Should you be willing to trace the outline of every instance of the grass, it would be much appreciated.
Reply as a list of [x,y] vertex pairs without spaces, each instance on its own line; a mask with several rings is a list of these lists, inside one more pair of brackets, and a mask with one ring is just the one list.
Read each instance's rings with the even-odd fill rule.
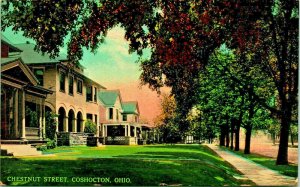
[[[226,162],[205,146],[193,145],[153,145],[151,146],[115,146],[93,147],[59,147],[55,149],[45,151],[44,154],[53,154],[56,156],[29,157],[25,158],[1,157],[2,163],[1,170],[3,183],[9,185],[58,185],[62,186],[69,185],[92,185],[99,184],[103,185],[150,186],[157,186],[163,183],[170,185],[180,184],[184,186],[226,186],[254,185],[250,180],[239,180],[233,177],[241,174],[233,168]],[[37,177],[66,177],[68,182],[44,182],[8,181],[10,176],[28,177],[26,176]],[[109,181],[97,182],[72,182],[72,177],[98,177],[109,178]],[[122,178],[117,182],[114,178]],[[81,178],[74,178],[79,180]]]
[[245,154],[244,155],[243,150],[238,151],[234,151],[228,148],[226,148],[226,149],[252,161],[270,169],[277,171],[282,174],[288,176],[294,177],[298,177],[298,165],[294,164],[284,165],[276,165],[276,159],[269,157],[253,153],[249,154]]

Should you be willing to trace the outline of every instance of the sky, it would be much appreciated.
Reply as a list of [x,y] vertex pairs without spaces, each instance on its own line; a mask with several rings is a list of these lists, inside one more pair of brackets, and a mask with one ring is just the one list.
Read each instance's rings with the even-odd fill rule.
[[[124,38],[125,31],[120,27],[116,27],[111,30],[108,33],[104,43],[100,45],[95,54],[87,50],[84,50],[83,59],[79,62],[85,67],[84,71],[85,75],[102,85],[108,89],[119,89],[121,92],[122,101],[138,101],[141,118],[147,120],[152,125],[153,120],[160,112],[160,97],[156,92],[149,89],[147,85],[141,87],[139,78],[141,73],[140,64],[136,62],[139,56],[136,53],[128,54],[129,44]],[[22,33],[14,33],[8,29],[3,33],[13,44],[24,43],[27,41],[34,43],[34,41],[22,36]],[[146,50],[143,58],[150,57],[150,52]],[[67,50],[65,46],[64,48],[61,48],[61,52],[67,54]],[[168,88],[162,90],[162,92],[168,92]]]

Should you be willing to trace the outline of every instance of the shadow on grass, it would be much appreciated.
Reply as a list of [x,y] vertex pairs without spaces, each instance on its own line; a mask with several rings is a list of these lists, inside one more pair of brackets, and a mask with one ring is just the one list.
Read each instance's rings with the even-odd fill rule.
[[[97,184],[109,186],[111,185],[142,186],[156,186],[161,183],[172,184],[181,184],[185,186],[191,185],[194,186],[225,186],[223,185],[235,186],[245,184],[252,184],[248,181],[241,181],[237,180],[227,173],[220,167],[210,165],[203,162],[190,160],[186,161],[177,160],[173,161],[167,160],[160,160],[120,159],[116,158],[104,159],[90,159],[80,158],[76,160],[40,160],[36,159],[32,160],[28,159],[2,158],[2,183],[9,185],[35,185],[43,186],[47,185],[72,186],[93,185]],[[95,182],[72,182],[72,177],[99,177],[110,178],[110,182],[103,183]],[[42,178],[40,182],[28,182],[23,181],[16,182],[8,181],[8,177],[40,177]],[[42,177],[67,177],[67,182],[44,182]],[[116,178],[130,178],[130,183],[118,183],[113,180]]]

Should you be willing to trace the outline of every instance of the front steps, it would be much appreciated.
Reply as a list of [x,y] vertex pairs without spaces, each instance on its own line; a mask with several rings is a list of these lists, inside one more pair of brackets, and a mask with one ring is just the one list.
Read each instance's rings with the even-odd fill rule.
[[38,156],[42,155],[42,153],[41,151],[37,151],[37,149],[33,147],[29,144],[1,144],[1,156]]

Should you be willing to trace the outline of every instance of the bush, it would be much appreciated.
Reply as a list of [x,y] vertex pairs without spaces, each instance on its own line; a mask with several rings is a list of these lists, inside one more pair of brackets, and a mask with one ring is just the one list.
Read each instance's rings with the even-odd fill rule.
[[85,124],[84,132],[87,133],[91,133],[96,134],[97,130],[97,125],[93,122],[91,120],[87,120]]
[[54,140],[55,139],[56,127],[55,117],[56,117],[58,116],[52,113],[53,112],[46,111],[45,115],[46,119],[46,137],[51,140]]
[[46,145],[47,149],[52,149],[56,147],[56,141],[54,140],[48,140]]
[[39,145],[41,146],[37,146],[36,149],[39,151],[43,151],[47,150],[47,146],[45,145]]

